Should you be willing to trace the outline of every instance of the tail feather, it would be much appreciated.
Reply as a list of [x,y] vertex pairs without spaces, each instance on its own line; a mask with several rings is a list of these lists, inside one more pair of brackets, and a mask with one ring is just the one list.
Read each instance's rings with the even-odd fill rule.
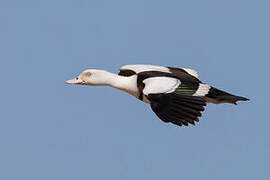
[[208,93],[205,97],[206,97],[206,101],[209,102],[217,104],[222,103],[231,103],[237,105],[237,101],[249,101],[249,99],[244,97],[233,95],[224,91],[217,89],[213,87],[211,87]]

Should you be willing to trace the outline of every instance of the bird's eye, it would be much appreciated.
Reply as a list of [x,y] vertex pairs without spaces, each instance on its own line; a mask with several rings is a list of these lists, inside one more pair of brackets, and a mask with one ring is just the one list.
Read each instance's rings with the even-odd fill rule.
[[78,77],[75,79],[78,80]]

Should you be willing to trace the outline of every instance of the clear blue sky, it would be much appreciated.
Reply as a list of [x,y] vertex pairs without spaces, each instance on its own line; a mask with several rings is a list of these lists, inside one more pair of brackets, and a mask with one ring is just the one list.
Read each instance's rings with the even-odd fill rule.
[[[231,0],[222,1],[212,0],[159,1],[153,0],[88,0],[0,0],[0,61],[1,65],[0,140],[0,179],[7,180],[25,179],[30,180],[119,179],[126,180],[151,179],[160,180],[199,179],[212,180],[243,179],[248,180],[261,179],[269,179],[270,125],[269,112],[270,20],[269,1]],[[223,90],[250,98],[250,102],[239,103],[239,106],[229,105],[209,105],[196,127],[181,128],[161,122],[152,112],[149,106],[120,91],[107,87],[90,87],[68,86],[64,82],[88,68],[98,68],[117,73],[120,66],[138,63],[166,65],[180,67],[188,67],[198,70],[201,80]]]

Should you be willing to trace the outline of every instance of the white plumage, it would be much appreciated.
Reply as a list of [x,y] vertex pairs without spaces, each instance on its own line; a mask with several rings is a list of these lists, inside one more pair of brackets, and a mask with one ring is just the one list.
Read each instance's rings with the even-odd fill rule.
[[148,78],[143,81],[143,82],[145,85],[144,90],[143,88],[143,93],[146,95],[153,94],[166,93],[170,93],[174,91],[181,83],[178,79],[167,77],[151,77],[153,78]]

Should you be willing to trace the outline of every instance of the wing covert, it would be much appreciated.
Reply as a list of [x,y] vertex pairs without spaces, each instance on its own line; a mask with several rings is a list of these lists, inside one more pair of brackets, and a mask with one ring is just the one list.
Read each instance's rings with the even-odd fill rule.
[[151,94],[168,93],[174,92],[176,88],[178,88],[181,83],[179,79],[174,78],[170,77],[151,77],[144,80],[143,81],[144,85],[145,85],[143,90],[143,94],[146,95]]

